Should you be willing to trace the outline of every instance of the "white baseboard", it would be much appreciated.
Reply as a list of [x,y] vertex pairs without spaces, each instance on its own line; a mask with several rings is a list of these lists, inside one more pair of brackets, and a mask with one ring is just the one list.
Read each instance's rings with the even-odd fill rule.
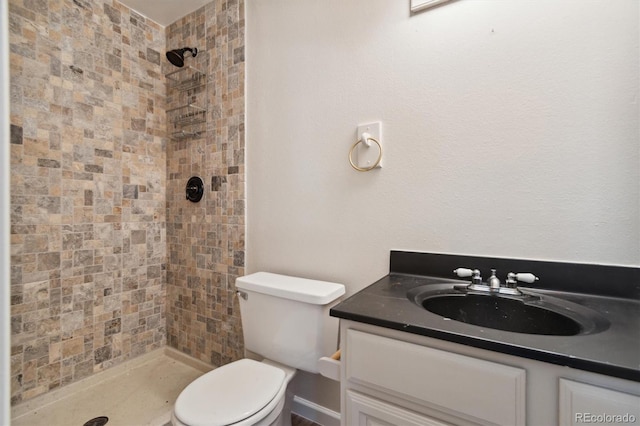
[[340,413],[327,408],[297,396],[294,396],[291,411],[296,414],[323,426],[340,426]]

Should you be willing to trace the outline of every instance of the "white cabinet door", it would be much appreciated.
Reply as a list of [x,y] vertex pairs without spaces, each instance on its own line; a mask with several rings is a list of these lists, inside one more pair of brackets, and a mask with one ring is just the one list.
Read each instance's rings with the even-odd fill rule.
[[618,425],[627,423],[636,424],[640,419],[640,397],[633,395],[565,379],[560,379],[559,386],[559,420],[561,426],[592,424],[605,425]]
[[346,393],[346,424],[350,426],[447,426],[448,424],[382,401],[348,390]]

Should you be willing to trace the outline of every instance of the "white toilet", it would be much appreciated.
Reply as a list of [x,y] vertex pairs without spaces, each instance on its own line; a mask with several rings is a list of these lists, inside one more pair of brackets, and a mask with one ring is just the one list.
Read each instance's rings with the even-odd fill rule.
[[172,416],[172,425],[177,426],[205,426],[290,425],[290,402],[292,395],[287,396],[286,388],[298,369],[318,373],[318,358],[334,352],[337,347],[338,319],[329,316],[329,308],[345,291],[343,284],[312,280],[262,272],[238,278],[236,282],[239,298],[244,337],[245,349],[266,358],[261,362],[245,358],[215,369],[203,375],[187,386],[177,398]]

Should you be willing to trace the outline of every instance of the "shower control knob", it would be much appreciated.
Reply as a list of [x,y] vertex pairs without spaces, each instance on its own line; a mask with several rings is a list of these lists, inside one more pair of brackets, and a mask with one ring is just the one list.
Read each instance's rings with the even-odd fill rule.
[[204,184],[201,178],[197,176],[194,176],[189,179],[186,185],[186,199],[192,202],[198,202],[202,199],[204,192]]

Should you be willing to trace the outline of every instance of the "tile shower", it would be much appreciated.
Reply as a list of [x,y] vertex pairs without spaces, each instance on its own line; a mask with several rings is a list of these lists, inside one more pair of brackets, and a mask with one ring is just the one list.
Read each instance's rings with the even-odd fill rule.
[[[167,344],[198,359],[218,365],[240,358],[243,350],[238,307],[233,295],[233,279],[244,271],[244,1],[215,1],[164,29],[114,0],[10,0],[11,138],[11,331],[11,404],[20,403]],[[166,109],[172,107],[164,75],[173,69],[163,56],[167,49],[195,45],[202,51],[194,61],[210,77],[205,96],[208,110],[206,136],[196,140],[173,141],[167,137]],[[195,205],[184,200],[184,184],[194,174],[206,181],[205,198]]]

